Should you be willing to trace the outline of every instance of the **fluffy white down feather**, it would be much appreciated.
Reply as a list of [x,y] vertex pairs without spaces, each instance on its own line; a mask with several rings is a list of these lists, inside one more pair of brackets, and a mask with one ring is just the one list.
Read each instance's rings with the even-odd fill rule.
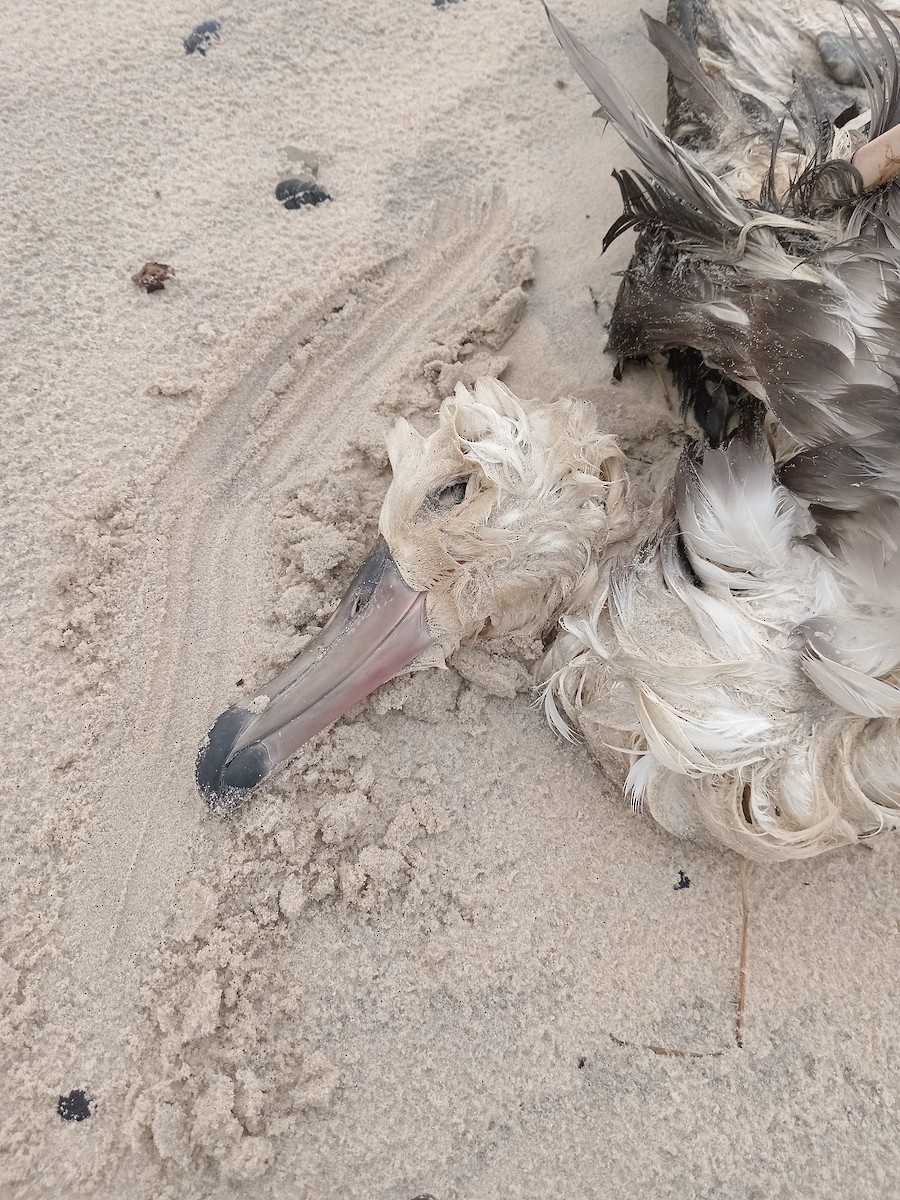
[[839,555],[810,536],[815,526],[807,507],[778,484],[766,449],[736,440],[726,451],[707,451],[701,463],[685,460],[680,472],[675,519],[639,551],[612,567],[609,595],[600,592],[592,609],[564,617],[562,635],[539,668],[547,716],[554,728],[568,720],[609,768],[626,776],[625,791],[635,809],[645,809],[670,832],[730,847],[749,858],[767,860],[810,856],[900,825],[900,609],[898,593],[885,590],[881,576],[895,571],[895,555],[873,550],[861,579]]

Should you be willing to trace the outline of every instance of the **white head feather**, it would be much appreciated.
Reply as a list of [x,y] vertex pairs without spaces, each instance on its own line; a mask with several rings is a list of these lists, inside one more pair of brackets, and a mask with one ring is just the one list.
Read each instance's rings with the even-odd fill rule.
[[402,419],[387,437],[393,479],[383,504],[379,527],[404,578],[411,588],[426,592],[429,624],[438,641],[434,660],[426,656],[415,665],[426,666],[475,636],[493,637],[516,633],[538,636],[551,627],[592,564],[608,545],[630,532],[624,459],[613,436],[600,432],[593,408],[571,398],[549,403],[521,401],[497,380],[480,379],[471,392],[461,384],[439,409],[437,430],[425,437]]

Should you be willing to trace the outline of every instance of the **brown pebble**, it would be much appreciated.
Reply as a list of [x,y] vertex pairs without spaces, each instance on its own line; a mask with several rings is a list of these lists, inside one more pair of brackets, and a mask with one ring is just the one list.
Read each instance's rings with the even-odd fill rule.
[[164,289],[165,282],[175,276],[174,270],[168,265],[153,261],[145,263],[132,277],[133,282],[144,289],[149,293]]

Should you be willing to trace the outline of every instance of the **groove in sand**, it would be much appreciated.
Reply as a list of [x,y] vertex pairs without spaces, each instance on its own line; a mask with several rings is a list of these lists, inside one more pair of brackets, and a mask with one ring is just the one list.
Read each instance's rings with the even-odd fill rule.
[[[265,499],[298,465],[317,458],[326,468],[335,447],[345,441],[356,417],[369,415],[376,400],[403,379],[434,335],[466,312],[466,300],[489,282],[501,255],[515,242],[507,208],[495,201],[478,205],[459,204],[411,252],[366,275],[317,312],[304,315],[274,349],[231,390],[191,436],[152,496],[153,530],[134,622],[142,646],[132,647],[134,667],[117,684],[116,693],[135,704],[133,742],[97,749],[108,775],[97,809],[104,832],[79,865],[78,912],[68,914],[69,931],[62,931],[71,956],[68,987],[75,973],[75,993],[117,994],[124,1006],[135,983],[133,962],[164,921],[201,836],[206,812],[192,781],[197,743],[215,714],[234,698],[236,676],[229,656],[247,637],[247,614],[265,610],[262,526],[266,519]],[[278,367],[294,358],[298,375],[272,402],[259,427],[248,430],[248,414]]]

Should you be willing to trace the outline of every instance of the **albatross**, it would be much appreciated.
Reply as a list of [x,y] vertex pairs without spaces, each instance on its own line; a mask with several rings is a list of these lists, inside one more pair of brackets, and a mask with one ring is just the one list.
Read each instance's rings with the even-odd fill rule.
[[[800,33],[814,50],[839,40],[863,87],[794,79],[777,35],[759,68],[759,14],[786,19],[768,0],[744,7],[679,0],[669,27],[649,20],[650,38],[667,59],[672,87],[667,132],[659,130],[614,77],[551,13],[550,24],[575,67],[642,166],[618,173],[624,206],[607,239],[635,226],[639,238],[610,323],[610,347],[619,360],[663,356],[703,435],[686,447],[648,537],[648,514],[634,514],[625,458],[590,406],[570,398],[547,402],[516,398],[500,381],[485,379],[445,400],[428,436],[401,419],[387,437],[393,477],[381,509],[378,539],[327,626],[276,679],[220,715],[201,745],[196,771],[199,788],[214,810],[228,813],[310,739],[388,679],[407,671],[443,666],[459,645],[518,633],[543,638],[548,649],[534,668],[548,720],[564,737],[580,737],[606,770],[618,776],[628,801],[672,833],[763,861],[808,857],[900,825],[900,216],[893,161],[900,107],[900,33],[870,0],[816,5]],[[828,43],[827,15],[843,14],[846,28]]]

